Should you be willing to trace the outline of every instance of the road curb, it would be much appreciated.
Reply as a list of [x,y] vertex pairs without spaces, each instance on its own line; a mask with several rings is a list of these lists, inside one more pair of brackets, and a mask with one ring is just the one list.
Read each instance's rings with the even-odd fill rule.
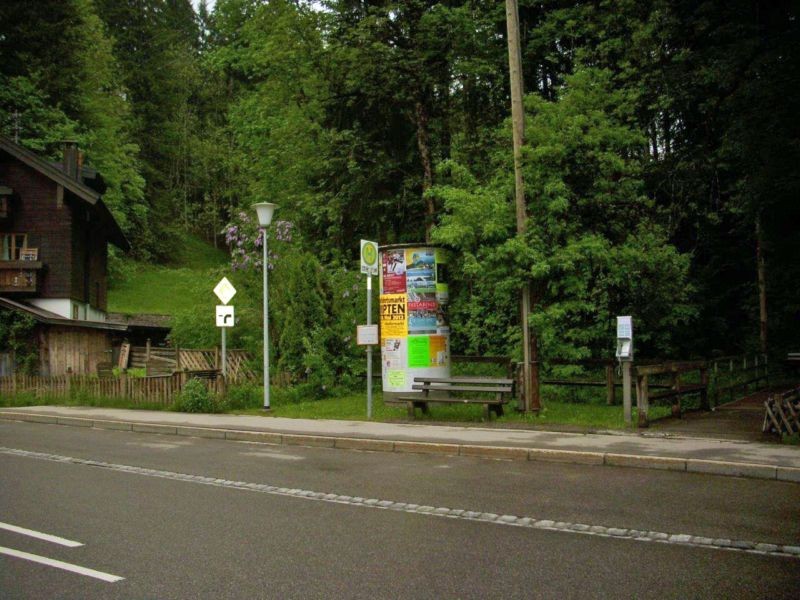
[[8,411],[0,411],[0,419],[36,423],[169,435],[219,439],[275,445],[287,445],[381,452],[409,453],[462,456],[500,460],[531,461],[676,471],[800,483],[800,468],[763,464],[598,452],[545,449],[509,446],[490,446],[334,436],[309,435],[148,423],[75,417],[64,417]]

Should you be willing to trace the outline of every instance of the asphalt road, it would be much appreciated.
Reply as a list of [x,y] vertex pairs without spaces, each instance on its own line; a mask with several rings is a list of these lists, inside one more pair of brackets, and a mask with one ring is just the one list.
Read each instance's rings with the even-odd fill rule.
[[[397,510],[327,500],[325,494],[454,509],[616,528],[774,544],[800,543],[800,484],[645,470],[276,446],[0,421],[0,598],[569,598],[573,597],[686,598],[797,598],[800,594],[800,558],[540,529],[416,513],[412,506]],[[124,578],[114,582],[36,562],[30,554]],[[10,529],[23,528],[83,543],[71,548]],[[298,497],[296,489],[319,493],[319,498]],[[272,491],[244,484],[267,484],[281,489]]]

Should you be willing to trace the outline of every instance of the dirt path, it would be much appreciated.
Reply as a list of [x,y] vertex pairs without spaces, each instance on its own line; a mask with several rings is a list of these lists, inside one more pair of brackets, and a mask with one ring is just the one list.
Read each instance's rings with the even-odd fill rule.
[[764,409],[764,402],[769,394],[776,390],[762,390],[732,402],[718,406],[713,412],[695,412],[684,415],[682,419],[669,418],[651,424],[651,430],[655,432],[668,433],[690,437],[705,437],[745,441],[778,442],[777,436],[762,434],[762,428]]

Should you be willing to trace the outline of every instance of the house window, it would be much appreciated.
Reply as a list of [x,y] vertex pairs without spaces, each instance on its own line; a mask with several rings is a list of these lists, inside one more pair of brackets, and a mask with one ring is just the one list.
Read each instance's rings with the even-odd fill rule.
[[27,248],[27,234],[13,233],[9,234],[0,234],[0,260],[7,261],[14,261],[21,260],[21,256],[22,250]]
[[8,217],[8,196],[2,195],[0,198],[0,218],[4,218]]

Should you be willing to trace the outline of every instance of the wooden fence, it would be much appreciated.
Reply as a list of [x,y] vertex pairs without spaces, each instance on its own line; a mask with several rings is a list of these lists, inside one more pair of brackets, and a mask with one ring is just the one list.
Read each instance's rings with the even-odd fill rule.
[[[219,348],[203,349],[190,349],[174,347],[159,347],[147,345],[131,347],[129,363],[129,368],[144,368],[148,375],[166,375],[186,369],[194,371],[221,370],[221,353]],[[226,351],[227,373],[227,382],[252,381],[257,380],[256,373],[248,366],[252,359],[251,355],[246,351],[241,349],[230,349]]]
[[174,402],[187,381],[191,379],[200,379],[212,393],[221,394],[225,392],[225,382],[221,376],[209,376],[209,372],[199,372],[185,371],[165,376],[143,377],[131,377],[123,374],[118,377],[103,378],[85,375],[35,376],[18,374],[9,376],[0,377],[0,395],[24,393],[33,393],[37,398],[50,397],[64,398],[82,394],[99,397],[126,399],[136,404],[158,404],[166,406]]

